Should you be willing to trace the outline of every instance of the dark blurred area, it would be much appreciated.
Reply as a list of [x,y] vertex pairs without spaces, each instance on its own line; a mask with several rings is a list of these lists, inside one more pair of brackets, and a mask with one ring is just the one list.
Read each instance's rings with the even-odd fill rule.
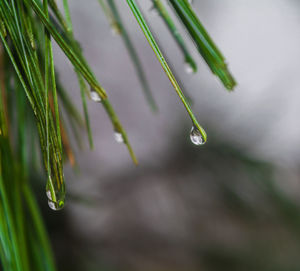
[[[120,4],[127,26],[141,57],[160,109],[159,114],[152,114],[146,104],[129,58],[120,38],[111,35],[109,25],[96,1],[83,6],[81,1],[70,1],[74,23],[74,30],[97,76],[106,89],[127,131],[140,162],[138,167],[133,166],[124,146],[114,143],[112,129],[102,108],[90,102],[89,106],[96,150],[76,150],[80,173],[66,166],[66,179],[69,193],[66,207],[62,212],[54,213],[48,209],[43,198],[41,202],[60,270],[115,271],[141,270],[146,271],[190,270],[217,271],[236,270],[287,271],[300,270],[299,152],[300,148],[298,59],[300,55],[300,34],[296,31],[300,24],[300,7],[297,1],[217,1],[193,1],[196,12],[224,54],[239,85],[234,93],[228,95],[194,49],[193,53],[199,64],[199,72],[195,75],[184,74],[183,61],[177,48],[159,17],[150,14],[151,1],[139,1],[169,60],[193,101],[193,108],[207,132],[209,137],[207,144],[200,147],[193,146],[189,140],[190,125],[183,108],[136,24],[125,2]],[[75,101],[80,107],[79,92],[74,75],[61,54],[57,51],[57,65]]]
[[[232,146],[219,143],[216,140],[199,150],[193,146],[181,143],[160,166],[142,166],[137,169],[131,169],[111,175],[105,184],[100,184],[93,189],[101,191],[101,198],[77,199],[71,203],[80,208],[80,212],[88,212],[90,219],[81,220],[83,231],[85,226],[96,223],[98,228],[81,236],[72,222],[68,208],[61,214],[53,214],[49,210],[49,227],[59,262],[62,270],[299,270],[300,266],[299,256],[300,246],[300,214],[297,200],[283,192],[276,182],[289,175],[279,171],[270,164],[248,156]],[[105,216],[101,224],[92,217]]]

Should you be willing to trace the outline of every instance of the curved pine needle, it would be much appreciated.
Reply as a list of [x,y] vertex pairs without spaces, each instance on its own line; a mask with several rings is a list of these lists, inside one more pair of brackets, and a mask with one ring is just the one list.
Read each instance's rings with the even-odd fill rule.
[[[49,152],[50,165],[51,169],[51,176],[53,175],[56,182],[53,182],[51,188],[51,194],[55,195],[53,192],[56,186],[57,190],[61,190],[64,185],[63,179],[62,160],[62,149],[60,141],[60,132],[55,126],[52,115],[47,114],[49,122],[46,126],[46,107],[45,100],[42,96],[45,87],[39,65],[29,41],[25,39],[26,35],[24,31],[24,26],[17,13],[23,9],[19,1],[11,9],[6,0],[4,0],[5,4],[0,6],[1,16],[6,20],[4,20],[13,44],[18,56],[18,61],[22,64],[20,65],[23,70],[20,71],[16,62],[6,42],[1,34],[1,38],[6,50],[12,62],[25,91],[35,113],[42,149],[46,169],[49,170],[48,156],[47,152]],[[48,66],[53,88],[55,87],[54,80],[54,70],[51,71],[51,65],[54,67],[51,63],[51,59],[49,59]],[[47,145],[47,134],[46,129],[49,129],[49,137],[50,142]],[[23,79],[22,71],[24,72],[24,77]]]
[[[78,80],[81,96],[84,115],[85,120],[85,124],[87,131],[89,143],[90,148],[93,149],[93,138],[90,123],[88,111],[85,94],[86,90],[86,86],[84,81],[79,71],[75,67],[75,72]],[[71,41],[74,45],[76,47],[75,39],[73,37],[73,28],[70,14],[68,2],[67,0],[63,0],[63,4],[65,12],[66,20],[63,24],[63,26],[68,34],[72,38]],[[55,13],[59,15],[60,21],[63,22],[64,20],[56,6],[54,6],[55,12]]]
[[128,149],[128,150],[133,162],[137,165],[138,163],[138,161],[132,148],[128,139],[127,135],[118,118],[113,108],[108,99],[104,100],[103,99],[102,103],[107,113],[111,120],[114,127],[115,132],[120,133],[122,136],[122,138]]
[[156,42],[143,16],[139,8],[134,0],[127,0],[127,2],[135,17],[144,34],[148,41],[152,49],[156,55],[160,63],[172,84],[175,90],[185,107],[195,127],[199,130],[204,141],[204,143],[207,139],[207,136],[205,130],[201,127],[193,113],[187,100],[182,92],[182,91],[177,81],[169,67]]
[[206,62],[214,74],[217,75],[225,87],[229,90],[233,90],[236,84],[235,80],[229,71],[226,64],[224,57],[211,38],[192,9],[190,4],[185,0],[171,0],[169,1],[172,6],[185,27],[188,31],[191,37],[194,41],[197,47],[199,52]]
[[[49,68],[50,46],[51,42],[49,33],[48,32],[45,27],[45,36],[44,34],[45,40],[45,95],[44,93],[45,99],[45,115],[46,123],[45,121],[46,131],[46,156],[47,162],[46,160],[47,165],[46,169],[48,181],[52,182],[51,174],[50,157],[50,150],[49,145],[50,147],[49,132],[49,89],[50,75]],[[46,0],[44,0],[43,5],[44,10],[48,16],[48,4]],[[56,198],[55,197],[55,191],[51,191],[52,197]],[[53,184],[50,186],[52,187],[55,185]]]
[[192,68],[193,72],[197,72],[197,65],[189,52],[187,47],[181,35],[175,25],[173,21],[166,8],[161,0],[153,0],[154,7],[155,7],[163,19],[170,32],[180,48],[183,54],[185,59],[185,63],[189,65]]
[[90,148],[93,149],[94,146],[93,141],[92,132],[90,124],[88,111],[86,99],[85,95],[86,89],[85,83],[83,79],[80,74],[76,71],[78,80],[79,81],[79,85],[81,96],[83,109],[85,121],[85,123],[87,131],[89,143]]
[[121,31],[120,24],[117,20],[113,14],[111,9],[107,6],[104,0],[98,0],[99,3],[107,19],[108,20],[111,27],[112,32],[117,34],[121,34]]
[[[61,197],[65,197],[64,181],[63,172],[62,151],[62,141],[60,116],[59,112],[57,95],[55,73],[52,47],[51,38],[50,34],[46,28],[45,29],[45,93],[46,120],[46,143],[47,161],[48,181],[52,200],[56,203],[58,202],[57,193],[61,194],[60,198]],[[50,153],[49,134],[49,108],[52,104],[52,110],[55,117],[56,129],[56,133],[59,145],[58,152]],[[43,0],[43,9],[47,19],[49,19],[48,8],[48,0]],[[58,178],[55,177],[56,181],[52,179],[52,170],[51,166],[58,168]],[[51,101],[49,101],[49,95],[50,81],[51,83],[52,90],[51,97]],[[51,164],[51,160],[56,160],[50,156],[59,157],[57,163],[53,162]]]
[[[128,137],[123,127],[122,126],[120,121],[108,99],[105,99],[101,101],[104,108],[112,123],[114,130],[120,133],[121,134],[124,141],[125,146],[126,145],[130,155],[134,164],[138,164],[138,162],[130,143],[128,139]],[[73,46],[77,46],[77,42],[76,44],[73,35],[73,31],[69,32],[69,34],[73,44]],[[71,19],[69,14],[68,16],[69,20],[64,24],[62,25],[67,25],[71,30],[72,28],[72,23],[70,19]],[[68,4],[67,0],[64,0],[65,4],[66,12],[69,13]],[[77,52],[78,50],[79,52],[80,48],[75,48]]]
[[[135,68],[138,78],[143,89],[143,91],[147,101],[151,108],[154,112],[158,110],[158,108],[151,91],[141,62],[127,31],[122,21],[116,5],[114,0],[108,0],[108,4],[111,10],[111,13],[115,22],[116,23],[117,23],[120,34],[127,49],[129,55]],[[101,1],[103,0],[98,0]]]
[[56,270],[53,253],[52,252],[50,242],[40,213],[38,209],[38,205],[35,199],[31,190],[27,184],[26,183],[23,187],[23,191],[25,200],[29,210],[32,217],[33,226],[35,229],[40,242],[41,242],[41,246],[44,250],[47,270],[51,271],[55,271]]
[[32,7],[32,8],[45,26],[51,35],[72,63],[76,69],[78,69],[93,89],[99,94],[102,99],[106,99],[107,95],[105,91],[97,81],[93,74],[91,73],[89,69],[81,60],[78,56],[62,37],[63,36],[59,34],[54,26],[46,16],[40,7],[35,0],[25,0],[24,2]]
[[[0,198],[1,206],[3,206],[3,210],[6,215],[5,220],[6,218],[5,224],[7,224],[8,229],[8,233],[11,244],[11,249],[10,247],[12,259],[11,260],[15,265],[15,270],[20,271],[22,271],[23,267],[20,248],[18,244],[18,240],[17,233],[16,224],[13,218],[13,214],[9,200],[7,190],[4,183],[4,179],[2,176],[2,170],[0,167]],[[0,163],[2,159],[2,153],[0,153]],[[0,142],[2,146],[5,142]],[[8,150],[1,150],[1,152],[7,151]],[[0,138],[1,141],[4,139]]]

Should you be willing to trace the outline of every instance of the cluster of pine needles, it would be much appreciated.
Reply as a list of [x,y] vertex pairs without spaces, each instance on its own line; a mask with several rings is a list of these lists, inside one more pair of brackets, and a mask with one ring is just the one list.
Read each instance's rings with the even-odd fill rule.
[[[63,0],[63,10],[59,9],[55,0],[0,0],[0,172],[0,253],[1,265],[5,271],[56,270],[48,239],[31,186],[28,180],[32,169],[40,165],[45,169],[46,181],[46,192],[50,208],[57,210],[63,208],[65,201],[65,186],[63,164],[66,159],[73,165],[75,160],[71,145],[70,134],[74,137],[76,143],[81,144],[80,131],[86,128],[91,148],[93,144],[87,106],[87,98],[94,100],[103,106],[120,141],[125,144],[134,163],[138,163],[125,131],[108,98],[107,93],[98,81],[82,53],[81,47],[74,37],[68,1]],[[232,90],[236,83],[227,68],[224,58],[204,28],[187,0],[168,0],[168,7],[163,0],[152,0],[154,6],[183,53],[184,60],[193,73],[197,71],[197,66],[174,22],[174,17],[180,21],[190,36],[199,52],[211,70],[221,81],[228,90]],[[140,60],[123,22],[115,0],[98,0],[113,30],[122,37],[135,68],[146,98],[151,108],[155,111],[157,107],[144,73]],[[159,47],[138,5],[135,0],[127,0],[128,5],[174,88],[184,105],[191,119],[193,128],[201,138],[202,142],[206,142],[206,134],[194,115],[186,98]],[[77,77],[82,100],[83,118],[74,105],[57,76],[53,56],[53,42],[56,42],[72,64]]]

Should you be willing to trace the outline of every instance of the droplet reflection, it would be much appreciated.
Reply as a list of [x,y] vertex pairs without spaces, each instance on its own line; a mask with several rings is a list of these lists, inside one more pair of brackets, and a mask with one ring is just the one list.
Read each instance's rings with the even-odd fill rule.
[[49,179],[48,182],[46,186],[46,193],[48,200],[48,206],[53,210],[58,211],[56,210],[60,210],[64,207],[65,203],[65,199],[64,186],[61,192],[55,191],[54,193],[56,194],[52,195],[50,188],[50,183]]
[[201,145],[205,144],[205,140],[198,129],[197,128],[193,126],[190,132],[190,138],[192,143],[196,145]]
[[48,205],[52,210],[57,211],[63,209],[64,205],[64,201],[60,200],[59,202],[55,202],[50,200],[48,200]]

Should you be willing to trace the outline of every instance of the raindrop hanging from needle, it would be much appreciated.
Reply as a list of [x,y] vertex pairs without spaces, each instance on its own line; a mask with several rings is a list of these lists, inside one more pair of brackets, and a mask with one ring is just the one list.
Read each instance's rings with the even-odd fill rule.
[[194,126],[193,126],[190,132],[190,138],[192,143],[196,145],[202,145],[206,143],[206,142],[198,128],[197,128]]

